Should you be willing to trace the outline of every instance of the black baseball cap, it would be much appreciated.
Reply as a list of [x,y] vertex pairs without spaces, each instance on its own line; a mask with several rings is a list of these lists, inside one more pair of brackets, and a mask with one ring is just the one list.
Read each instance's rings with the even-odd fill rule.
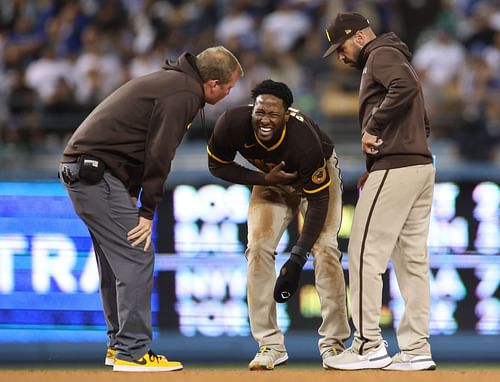
[[345,41],[356,33],[356,32],[369,26],[369,22],[362,14],[351,12],[349,13],[338,13],[333,22],[325,29],[326,37],[331,45],[326,51],[322,57],[325,58],[337,50],[338,47]]

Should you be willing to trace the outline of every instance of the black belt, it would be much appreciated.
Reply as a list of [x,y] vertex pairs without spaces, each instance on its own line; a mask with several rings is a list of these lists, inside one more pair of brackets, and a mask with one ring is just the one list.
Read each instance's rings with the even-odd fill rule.
[[60,163],[59,166],[59,170],[58,177],[63,180],[65,184],[71,185],[78,181],[79,179],[79,175],[78,177],[80,165],[78,162],[73,162],[71,163]]

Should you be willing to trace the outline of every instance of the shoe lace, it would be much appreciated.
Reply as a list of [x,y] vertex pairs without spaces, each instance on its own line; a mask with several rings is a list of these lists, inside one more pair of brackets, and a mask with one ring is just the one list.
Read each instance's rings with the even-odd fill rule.
[[151,362],[155,362],[159,363],[162,357],[157,355],[151,350],[149,350],[147,354],[148,354],[149,360]]
[[336,348],[332,348],[326,351],[330,353],[331,353],[335,356],[338,356],[336,355],[340,354],[338,350]]
[[271,349],[265,346],[264,346],[260,348],[257,354],[260,355],[265,355],[263,354],[267,353],[271,351]]

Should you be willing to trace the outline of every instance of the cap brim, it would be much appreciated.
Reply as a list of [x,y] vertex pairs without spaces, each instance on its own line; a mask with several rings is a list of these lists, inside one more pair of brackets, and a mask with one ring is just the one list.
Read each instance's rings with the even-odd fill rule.
[[323,55],[322,57],[325,58],[327,57],[336,51],[339,46],[340,46],[342,42],[338,42],[340,43],[333,44],[329,47]]

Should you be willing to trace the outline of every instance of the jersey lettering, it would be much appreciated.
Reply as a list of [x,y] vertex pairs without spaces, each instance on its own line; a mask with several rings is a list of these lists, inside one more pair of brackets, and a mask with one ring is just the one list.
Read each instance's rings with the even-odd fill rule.
[[289,107],[288,110],[290,112],[290,116],[295,118],[301,122],[304,122],[304,118],[299,114],[301,113],[300,110],[293,108]]

